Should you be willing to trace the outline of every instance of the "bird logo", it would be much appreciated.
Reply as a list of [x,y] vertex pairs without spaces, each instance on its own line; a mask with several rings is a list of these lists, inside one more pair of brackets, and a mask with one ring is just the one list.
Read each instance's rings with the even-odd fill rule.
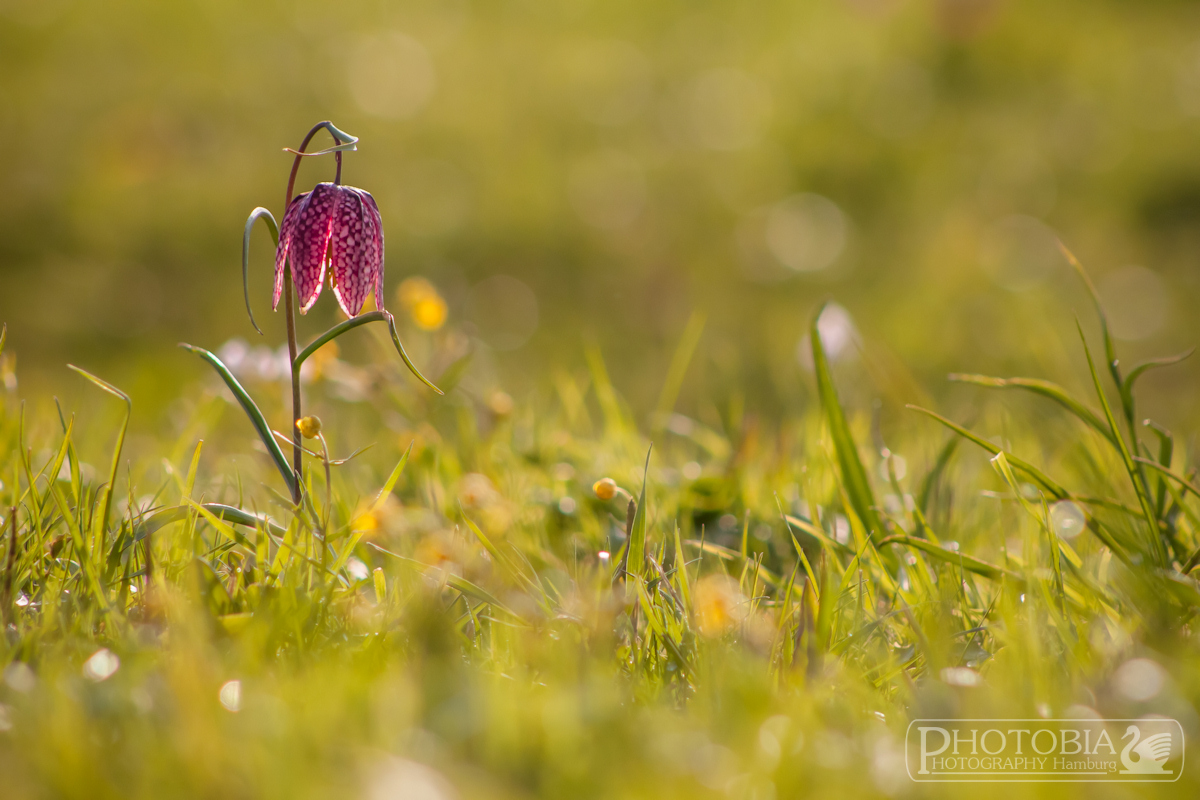
[[[1121,774],[1153,775],[1169,775],[1173,772],[1163,768],[1172,751],[1172,733],[1167,731],[1141,738],[1142,733],[1138,725],[1129,725],[1122,739],[1131,739],[1121,753],[1120,758],[1125,769],[1121,770]],[[1134,760],[1130,753],[1136,754],[1138,758]]]

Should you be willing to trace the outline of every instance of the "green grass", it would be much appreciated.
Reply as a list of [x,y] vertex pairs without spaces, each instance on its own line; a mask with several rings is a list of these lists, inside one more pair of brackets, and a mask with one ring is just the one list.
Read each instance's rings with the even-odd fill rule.
[[[816,405],[768,427],[729,414],[723,430],[678,417],[666,422],[703,321],[695,318],[662,392],[652,451],[592,351],[587,379],[561,378],[556,399],[487,408],[459,392],[435,415],[426,389],[408,383],[379,336],[384,394],[424,424],[329,472],[310,457],[304,503],[297,511],[273,459],[239,417],[242,457],[197,442],[213,424],[203,402],[175,445],[130,468],[122,455],[126,423],[107,433],[109,470],[90,467],[73,418],[28,413],[12,393],[1,396],[0,441],[4,539],[0,797],[734,797],[961,796],[960,788],[914,786],[904,772],[903,733],[911,718],[1069,716],[1085,705],[1108,717],[1171,716],[1195,735],[1200,656],[1191,630],[1200,587],[1189,575],[1200,546],[1200,513],[1187,440],[1141,424],[1134,407],[1137,368],[1122,374],[1107,334],[1086,353],[1094,386],[1075,396],[1052,382],[959,376],[965,382],[1037,394],[1030,407],[989,396],[970,427],[932,410],[914,409],[885,450],[865,409],[843,406],[813,322]],[[1163,689],[1147,699],[1129,699],[1112,675],[1133,657],[1149,658],[1166,671]],[[1195,795],[1194,770],[1179,783],[1132,793]],[[591,484],[608,475],[623,489],[610,501],[595,497]],[[1083,785],[1043,787],[1045,796],[1091,796]],[[1065,527],[1063,511],[1086,511],[1084,529]],[[971,794],[1000,797],[1012,787],[983,785]],[[364,443],[334,441],[337,454]]]

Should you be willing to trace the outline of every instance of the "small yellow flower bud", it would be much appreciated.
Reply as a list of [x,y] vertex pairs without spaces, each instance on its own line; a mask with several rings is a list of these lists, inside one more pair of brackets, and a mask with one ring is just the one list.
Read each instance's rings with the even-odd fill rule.
[[605,477],[594,483],[593,487],[593,491],[598,498],[602,500],[610,500],[616,495],[617,485],[611,478]]
[[315,416],[305,416],[296,422],[296,427],[304,438],[312,439],[317,437],[321,433],[322,427],[320,419]]

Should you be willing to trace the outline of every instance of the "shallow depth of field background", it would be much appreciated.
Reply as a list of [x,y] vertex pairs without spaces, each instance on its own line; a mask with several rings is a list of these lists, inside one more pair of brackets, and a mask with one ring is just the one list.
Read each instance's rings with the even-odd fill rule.
[[[613,379],[641,422],[653,410],[673,348],[693,311],[707,314],[707,326],[677,407],[702,419],[735,402],[756,415],[784,414],[813,397],[797,349],[812,310],[826,296],[841,304],[843,356],[890,409],[925,393],[963,404],[978,393],[947,387],[943,375],[958,370],[1053,377],[1074,389],[1083,377],[1073,328],[1076,313],[1094,330],[1085,296],[1054,245],[1061,236],[1094,274],[1128,358],[1182,351],[1200,337],[1193,310],[1200,295],[1200,8],[1184,2],[1005,2],[1001,0],[821,0],[798,2],[315,2],[0,0],[0,320],[6,321],[24,397],[61,396],[70,409],[87,409],[90,390],[62,366],[76,362],[118,383],[135,397],[135,427],[156,426],[182,386],[206,376],[204,364],[173,347],[180,339],[215,348],[233,338],[257,339],[242,310],[239,264],[242,222],[256,204],[280,212],[292,147],[312,123],[328,117],[363,141],[345,160],[345,181],[374,193],[385,219],[389,305],[402,277],[428,277],[449,302],[449,320],[438,332],[405,331],[417,358],[459,353],[474,352],[463,388],[480,396],[502,387],[519,399],[551,385],[555,370],[582,371],[587,343],[599,344]],[[1194,420],[1200,367],[1189,365],[1147,377],[1144,409],[1170,426]],[[260,229],[252,250],[252,298],[272,348],[283,342],[282,317],[269,313],[270,245]],[[336,319],[331,297],[300,322],[304,339]],[[330,158],[304,165],[298,191],[333,174]]]

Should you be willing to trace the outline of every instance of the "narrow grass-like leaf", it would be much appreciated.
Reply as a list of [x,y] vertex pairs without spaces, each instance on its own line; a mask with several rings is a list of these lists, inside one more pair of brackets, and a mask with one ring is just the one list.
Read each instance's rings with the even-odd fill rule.
[[818,323],[825,306],[821,305],[813,317],[810,327],[810,338],[819,398],[828,423],[842,477],[842,482],[858,517],[866,527],[870,536],[877,539],[884,535],[883,527],[875,511],[875,503],[866,472],[860,459],[833,381],[820,333]]
[[703,332],[706,322],[706,317],[702,312],[694,311],[689,319],[670,363],[655,410],[654,421],[654,432],[659,432],[666,428],[667,420],[674,408],[689,365]]
[[880,546],[888,544],[899,544],[919,550],[943,562],[957,566],[975,574],[994,580],[1006,579],[1018,586],[1025,586],[1025,579],[1016,573],[972,556],[937,545],[927,540],[909,536],[889,536],[879,542]]
[[1172,356],[1154,359],[1139,365],[1131,371],[1120,386],[1121,399],[1127,415],[1129,424],[1133,424],[1135,420],[1135,403],[1134,390],[1136,382],[1142,375],[1151,370],[1174,365],[1180,363],[1188,358],[1195,352],[1194,348],[1183,353]]
[[268,209],[261,207],[257,207],[251,213],[245,224],[242,253],[242,264],[244,295],[246,309],[253,327],[261,336],[262,332],[254,318],[249,297],[248,267],[251,233],[256,222],[261,219],[267,226],[271,233],[274,244],[278,247],[280,231],[276,220]]
[[[1005,453],[1007,462],[1015,469],[1024,474],[1057,499],[1071,499],[1072,495],[1066,489],[1029,463],[1011,454]],[[1006,452],[998,446],[982,438],[933,411],[910,404],[907,408],[927,415],[994,455]],[[1124,563],[1130,563],[1124,548],[1119,545],[1110,532],[1093,517],[1088,520],[1088,528]]]
[[674,530],[675,567],[680,594],[686,607],[691,607],[692,599],[687,561],[683,548],[678,524]]
[[1115,384],[1119,389],[1123,384],[1108,323],[1107,316],[1098,292],[1090,277],[1074,254],[1060,240],[1058,244],[1061,251],[1069,263],[1083,282],[1091,297],[1100,323],[1105,354],[1108,369]]
[[309,357],[323,346],[349,331],[368,323],[379,321],[386,322],[396,350],[415,377],[438,394],[444,394],[441,389],[425,378],[408,356],[399,338],[393,315],[383,310],[376,310],[358,315],[335,325],[298,353],[293,362],[293,369],[297,371]]
[[[1038,469],[1027,462],[1008,453],[1006,457],[1013,467],[1022,472],[1058,499],[1063,499],[1069,497],[1069,492]],[[945,426],[994,455],[1004,452],[1002,448],[982,438],[950,420],[930,410],[910,404],[906,408],[925,414],[936,420]]]
[[1123,438],[1120,434],[1110,405],[1104,392],[1081,326],[1076,322],[1099,401],[1136,494],[1147,523],[1150,551],[1160,566],[1166,564],[1166,555],[1158,528],[1157,518],[1147,494],[1145,484],[1141,479],[1129,450]]
[[646,569],[645,554],[647,519],[646,501],[648,480],[648,467],[653,445],[647,453],[644,469],[643,482],[627,547],[627,555],[625,559],[627,572],[640,578],[644,578]]
[[922,481],[917,500],[917,506],[925,515],[930,513],[929,505],[934,492],[961,439],[959,436],[951,436],[940,450],[933,466]]
[[625,432],[631,427],[627,420],[607,372],[602,353],[597,345],[591,345],[585,349],[585,356],[591,376],[593,385],[605,422],[605,430],[608,435],[618,435]]
[[370,508],[370,512],[376,512],[380,510],[394,489],[399,479],[405,468],[410,456],[415,440],[409,443],[409,445],[389,476],[387,480],[376,497]]
[[1004,379],[980,375],[955,373],[949,376],[949,380],[964,383],[968,383],[989,388],[1011,388],[1022,389],[1052,400],[1104,437],[1115,446],[1113,435],[1103,420],[1094,412],[1072,397],[1061,387],[1049,381],[1027,378],[1016,378]]
[[[706,554],[715,556],[723,561],[738,565],[744,569],[755,560],[753,559],[745,559],[738,551],[727,548],[709,541],[703,541],[691,539],[682,540],[682,544],[686,545]],[[766,583],[777,589],[783,585],[783,577],[766,567],[758,566],[758,574]],[[797,594],[801,593],[797,589]]]
[[[119,389],[96,376],[74,365],[68,365],[69,368],[87,379],[102,390],[123,401],[126,407],[124,417],[118,433],[117,441],[115,446],[107,485],[105,491],[101,514],[98,520],[97,538],[99,551],[102,555],[105,550],[105,540],[111,509],[112,499],[119,468],[121,454],[132,411],[131,398]],[[50,478],[56,479],[56,475]]]
[[[1142,423],[1147,427],[1159,438],[1159,452],[1158,463],[1169,468],[1172,462],[1174,451],[1174,439],[1169,430],[1148,419]],[[1160,477],[1158,483],[1155,501],[1156,517],[1161,520],[1164,516],[1168,483]]]
[[232,373],[216,355],[207,350],[184,343],[178,345],[198,355],[215,369],[234,395],[251,422],[288,487],[294,494],[296,478],[262,413],[248,393],[241,385]]
[[[249,527],[261,527],[281,537],[286,530],[265,516],[256,515],[232,506],[216,503],[204,503],[199,506],[209,513],[220,519]],[[186,519],[192,509],[190,505],[185,504],[157,510],[134,526],[130,544],[140,540],[171,523]]]
[[415,566],[423,572],[428,573],[433,570],[437,570],[449,586],[464,594],[486,603],[518,620],[524,620],[521,616],[486,590],[467,580],[451,573],[390,551],[370,541],[367,545],[384,554]]

